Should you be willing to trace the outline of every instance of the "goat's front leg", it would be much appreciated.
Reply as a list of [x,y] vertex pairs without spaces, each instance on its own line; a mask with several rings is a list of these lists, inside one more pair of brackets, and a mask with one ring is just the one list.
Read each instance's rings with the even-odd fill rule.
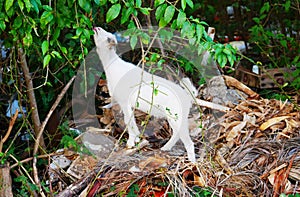
[[124,121],[127,126],[128,134],[129,134],[129,138],[127,142],[127,147],[129,147],[130,148],[135,146],[135,142],[139,142],[140,140],[139,136],[140,134],[138,127],[137,127],[134,115],[134,111],[132,110],[130,106],[126,106],[124,105],[122,106],[121,106],[124,116]]

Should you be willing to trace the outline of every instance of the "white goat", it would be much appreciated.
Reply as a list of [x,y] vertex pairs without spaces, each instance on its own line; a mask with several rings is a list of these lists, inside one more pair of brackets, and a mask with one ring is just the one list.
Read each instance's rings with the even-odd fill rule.
[[170,150],[180,138],[183,142],[187,152],[188,158],[191,162],[195,162],[194,144],[190,137],[188,127],[188,116],[196,90],[188,78],[181,79],[181,86],[162,78],[149,73],[136,66],[121,59],[116,53],[116,47],[117,41],[114,35],[98,27],[94,28],[94,39],[97,49],[97,53],[103,65],[107,80],[108,88],[109,92],[112,97],[120,106],[124,114],[124,120],[127,125],[129,136],[127,143],[127,147],[133,147],[139,140],[140,133],[136,124],[133,113],[134,113],[133,108],[138,109],[157,117],[165,117],[173,130],[173,134],[169,141],[160,150]]

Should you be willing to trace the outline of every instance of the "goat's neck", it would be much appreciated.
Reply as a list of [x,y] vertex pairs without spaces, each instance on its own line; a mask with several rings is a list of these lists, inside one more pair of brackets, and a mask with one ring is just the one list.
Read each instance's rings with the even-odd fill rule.
[[97,50],[99,56],[104,67],[104,70],[108,70],[110,66],[111,67],[112,66],[112,62],[117,60],[119,58],[117,54],[113,51],[99,51]]

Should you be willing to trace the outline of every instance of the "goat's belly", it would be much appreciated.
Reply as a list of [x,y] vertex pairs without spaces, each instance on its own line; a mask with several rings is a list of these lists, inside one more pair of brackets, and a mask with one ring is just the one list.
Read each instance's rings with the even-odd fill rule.
[[[141,75],[142,71],[140,68],[136,68],[129,71],[120,79],[115,87],[113,92],[113,96],[118,103],[122,106],[126,105],[130,105],[131,107],[136,108],[157,117],[170,117],[177,118],[182,114],[190,109],[191,103],[191,98],[185,90],[178,85],[165,79],[152,75],[146,72],[142,75]],[[142,81],[140,76],[143,76]]]
[[157,117],[168,117],[177,119],[182,114],[182,110],[183,104],[180,97],[172,90],[168,89],[168,87],[158,86],[154,86],[150,84],[146,83],[147,84],[143,84],[139,87],[132,89],[131,88],[132,92],[129,97],[129,103],[132,107],[140,110]]

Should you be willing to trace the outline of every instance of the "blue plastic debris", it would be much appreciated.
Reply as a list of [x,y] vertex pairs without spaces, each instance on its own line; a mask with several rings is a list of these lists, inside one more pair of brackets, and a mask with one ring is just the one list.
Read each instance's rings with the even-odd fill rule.
[[129,36],[124,36],[126,37],[122,36],[122,34],[118,32],[115,32],[114,35],[116,36],[117,42],[122,43],[128,43],[129,41]]
[[[9,105],[7,109],[6,116],[11,118],[16,112],[17,109],[20,112],[20,109],[18,100],[14,100],[11,104],[10,102]],[[27,112],[25,107],[22,107],[22,112],[25,114]],[[20,113],[18,114],[18,118],[21,118],[22,117],[22,113]]]

